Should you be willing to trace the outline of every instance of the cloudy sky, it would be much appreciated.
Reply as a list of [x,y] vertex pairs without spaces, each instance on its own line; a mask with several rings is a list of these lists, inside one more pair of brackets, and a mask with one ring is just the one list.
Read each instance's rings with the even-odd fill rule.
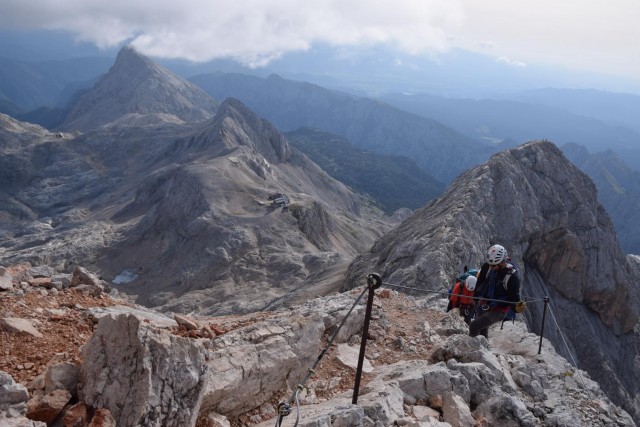
[[485,54],[509,66],[552,65],[640,78],[640,0],[321,0],[308,1],[291,0],[1,0],[0,29],[61,29],[73,32],[78,40],[90,42],[104,48],[117,46],[128,40],[140,51],[150,56],[205,61],[215,58],[233,58],[245,64],[260,66],[288,52],[306,50],[317,44],[333,45],[337,47],[386,45],[414,55],[426,55],[435,58],[453,48],[462,48]]

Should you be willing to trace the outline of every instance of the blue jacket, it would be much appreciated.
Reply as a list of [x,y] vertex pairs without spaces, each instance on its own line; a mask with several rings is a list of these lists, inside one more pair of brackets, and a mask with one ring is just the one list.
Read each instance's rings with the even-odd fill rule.
[[[508,309],[520,300],[520,281],[518,272],[513,265],[509,263],[503,268],[495,269],[491,269],[489,263],[484,263],[478,276],[475,293],[475,297],[507,301],[505,302],[487,302],[490,306],[500,310]],[[508,279],[505,285],[505,279]]]

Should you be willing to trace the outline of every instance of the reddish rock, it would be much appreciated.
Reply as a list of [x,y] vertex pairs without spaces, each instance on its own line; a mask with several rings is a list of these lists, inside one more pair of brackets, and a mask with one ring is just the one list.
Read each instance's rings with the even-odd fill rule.
[[200,328],[196,320],[190,317],[181,315],[174,315],[174,320],[178,323],[179,327],[183,327],[188,331],[196,330]]
[[73,406],[65,412],[63,419],[63,423],[64,427],[84,427],[88,420],[88,411],[87,407],[84,403],[80,402]]
[[432,408],[437,410],[441,410],[443,406],[443,396],[441,395],[433,395],[430,400],[429,405]]
[[32,420],[45,422],[45,423],[50,424],[60,413],[71,398],[71,394],[65,390],[56,390],[48,394],[34,397],[27,402],[27,412],[26,417]]
[[116,427],[116,422],[108,409],[97,409],[88,427]]

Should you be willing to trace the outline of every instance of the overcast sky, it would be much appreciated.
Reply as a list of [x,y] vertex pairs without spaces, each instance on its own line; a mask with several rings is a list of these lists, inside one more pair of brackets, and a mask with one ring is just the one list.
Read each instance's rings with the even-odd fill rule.
[[206,61],[213,58],[230,57],[255,66],[263,65],[287,52],[305,50],[317,43],[329,44],[341,47],[386,44],[409,53],[434,57],[455,47],[481,52],[509,66],[555,65],[640,78],[640,0],[314,0],[59,0],[1,0],[0,29],[62,29],[72,31],[79,40],[92,42],[101,47],[114,47],[128,40],[143,53],[151,56]]

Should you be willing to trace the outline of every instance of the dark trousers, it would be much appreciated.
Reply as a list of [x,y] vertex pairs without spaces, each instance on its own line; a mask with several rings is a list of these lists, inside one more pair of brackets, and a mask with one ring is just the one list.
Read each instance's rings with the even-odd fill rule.
[[493,324],[499,322],[503,320],[506,314],[502,312],[493,310],[487,310],[485,311],[480,311],[475,319],[473,319],[469,325],[469,335],[473,337],[479,335],[483,335],[488,339],[488,328]]
[[460,316],[463,317],[464,321],[468,326],[472,320],[475,316],[476,307],[472,304],[467,304],[469,305],[461,305],[459,308]]

